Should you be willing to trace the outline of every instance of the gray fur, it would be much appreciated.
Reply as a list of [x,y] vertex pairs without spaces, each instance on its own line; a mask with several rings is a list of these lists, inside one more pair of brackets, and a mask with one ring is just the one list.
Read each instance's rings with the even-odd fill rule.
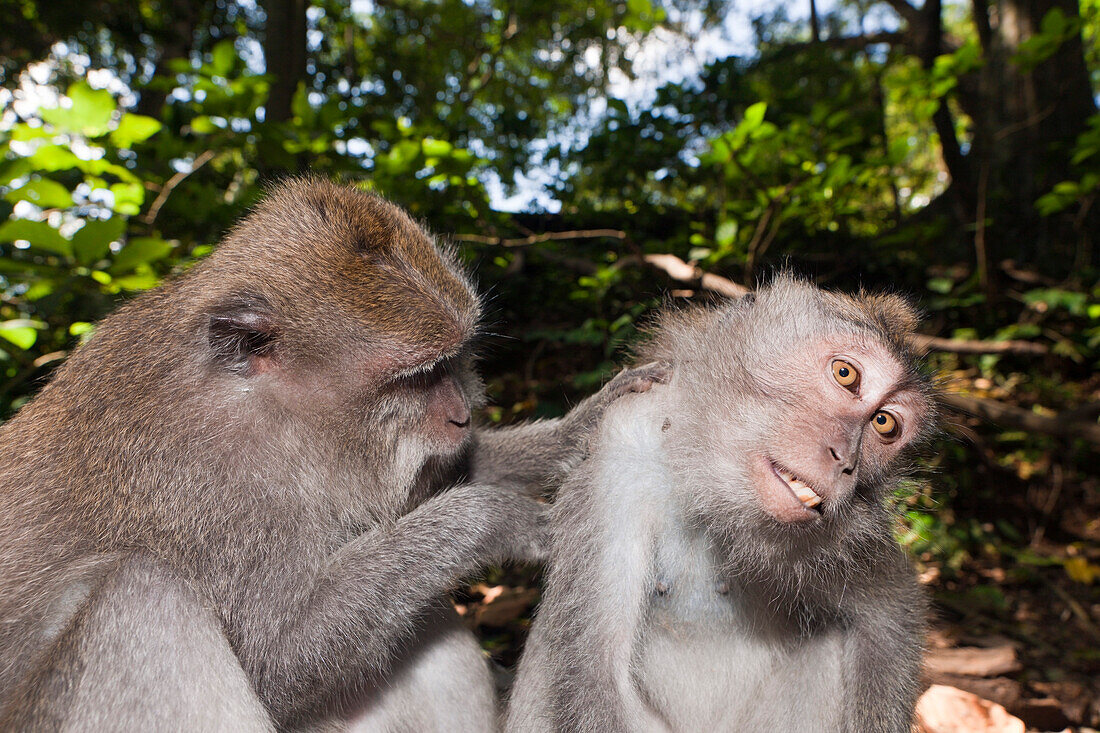
[[[137,298],[106,319],[34,400],[0,429],[0,730],[204,730],[339,729],[373,719],[376,730],[449,729],[453,719],[491,727],[497,715],[484,659],[471,635],[446,610],[446,594],[460,578],[492,563],[542,555],[541,505],[532,498],[556,472],[580,459],[583,430],[619,388],[585,402],[574,417],[471,437],[465,419],[482,398],[470,348],[481,307],[467,276],[406,214],[378,197],[312,179],[281,185],[206,260],[161,288]],[[465,473],[472,482],[451,486]]]
[[[838,296],[782,275],[749,300],[720,308],[667,313],[641,357],[671,363],[670,383],[611,405],[593,437],[592,455],[567,477],[553,509],[551,560],[544,593],[518,673],[505,727],[511,731],[890,731],[907,732],[916,695],[924,615],[923,595],[892,535],[893,518],[884,501],[903,469],[904,448],[922,439],[933,419],[929,387],[904,349],[904,335],[915,320],[910,309],[894,296]],[[755,461],[760,455],[783,464],[824,494],[821,515],[787,522],[774,514]],[[854,396],[834,381],[828,368],[834,355],[858,359],[865,371],[865,390]],[[869,418],[884,405],[904,419],[902,436],[888,445],[873,431]]]

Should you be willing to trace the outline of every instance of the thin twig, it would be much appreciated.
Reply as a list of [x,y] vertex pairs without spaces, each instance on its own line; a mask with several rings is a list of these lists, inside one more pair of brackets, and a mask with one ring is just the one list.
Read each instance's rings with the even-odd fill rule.
[[185,171],[180,171],[173,175],[161,188],[149,210],[143,218],[143,222],[151,228],[155,221],[161,209],[174,189],[184,180],[204,165],[215,156],[215,151],[207,150],[194,158],[189,169]]

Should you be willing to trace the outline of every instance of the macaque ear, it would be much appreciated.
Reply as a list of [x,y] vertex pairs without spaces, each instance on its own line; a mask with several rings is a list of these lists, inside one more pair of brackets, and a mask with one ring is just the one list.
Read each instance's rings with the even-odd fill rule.
[[213,360],[228,371],[247,376],[268,371],[275,366],[278,331],[273,313],[266,300],[258,296],[248,295],[239,297],[216,308],[209,314],[208,339]]

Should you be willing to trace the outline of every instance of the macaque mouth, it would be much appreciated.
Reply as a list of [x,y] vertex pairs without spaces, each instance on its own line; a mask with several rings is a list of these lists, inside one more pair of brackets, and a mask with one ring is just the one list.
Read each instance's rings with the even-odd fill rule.
[[786,469],[771,461],[771,467],[773,471],[787,486],[795,497],[801,502],[803,506],[818,513],[822,511],[819,507],[823,498],[808,484]]

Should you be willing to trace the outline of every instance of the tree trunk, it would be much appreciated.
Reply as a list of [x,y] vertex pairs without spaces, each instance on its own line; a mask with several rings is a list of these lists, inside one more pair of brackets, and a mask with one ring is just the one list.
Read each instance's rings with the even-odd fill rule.
[[975,220],[974,225],[984,237],[990,263],[1009,258],[1037,265],[1055,275],[1069,275],[1076,263],[1077,248],[1083,245],[1080,228],[1096,225],[1088,222],[1074,222],[1072,215],[1040,217],[1034,203],[1056,183],[1071,177],[1070,150],[1077,136],[1086,129],[1087,118],[1096,111],[1079,33],[1063,43],[1055,54],[1029,71],[1012,60],[1023,42],[1039,33],[1043,16],[1057,7],[1070,19],[1079,18],[1076,0],[974,0],[973,12],[983,53],[983,66],[970,77],[960,80],[958,103],[974,122],[972,145],[966,155],[976,220],[983,209],[987,226]]
[[288,121],[292,117],[291,102],[300,82],[306,80],[306,18],[307,0],[264,0],[263,5],[266,15],[266,22],[263,46],[267,73],[273,76],[267,105],[265,109],[265,120],[279,122]]

